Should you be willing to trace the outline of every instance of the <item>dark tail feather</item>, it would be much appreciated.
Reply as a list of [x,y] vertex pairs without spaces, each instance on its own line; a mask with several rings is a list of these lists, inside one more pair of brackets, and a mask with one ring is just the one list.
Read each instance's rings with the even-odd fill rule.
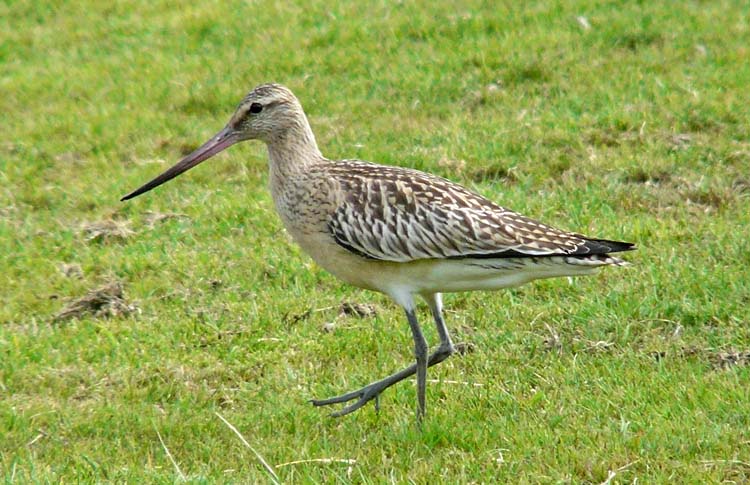
[[573,254],[603,254],[628,251],[637,249],[634,243],[601,239],[594,239],[586,238],[586,243],[580,247],[578,251]]

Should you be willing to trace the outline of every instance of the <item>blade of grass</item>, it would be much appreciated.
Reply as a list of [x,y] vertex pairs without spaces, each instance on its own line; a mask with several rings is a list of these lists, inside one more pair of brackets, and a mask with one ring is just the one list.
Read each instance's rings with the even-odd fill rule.
[[254,449],[239,431],[227,420],[223,416],[217,412],[214,414],[221,420],[237,435],[247,448],[249,448],[255,455],[259,461],[271,477],[273,482],[277,484],[281,483],[279,478],[276,474],[272,466],[268,464],[268,463],[258,451]]

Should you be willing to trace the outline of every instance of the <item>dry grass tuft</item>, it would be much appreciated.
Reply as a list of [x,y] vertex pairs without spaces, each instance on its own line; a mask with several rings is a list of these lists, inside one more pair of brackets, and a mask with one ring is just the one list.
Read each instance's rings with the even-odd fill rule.
[[190,219],[186,214],[176,213],[163,213],[151,211],[147,211],[144,215],[144,221],[147,227],[152,228],[158,224],[172,219]]
[[122,284],[118,281],[113,281],[107,283],[100,287],[90,291],[84,296],[70,302],[53,318],[53,322],[61,322],[76,318],[80,318],[87,315],[92,315],[97,318],[108,318],[128,315],[137,311],[137,306],[127,301],[124,296]]
[[99,242],[104,243],[125,240],[136,233],[130,229],[130,221],[120,221],[112,219],[106,219],[104,220],[86,223],[81,226],[87,242]]
[[339,316],[343,317],[348,316],[352,316],[360,318],[373,318],[377,316],[377,310],[375,305],[371,304],[344,302],[343,301],[339,309]]
[[81,265],[77,263],[61,263],[58,265],[58,269],[62,275],[68,278],[81,279],[83,278],[83,271]]
[[750,364],[750,351],[729,351],[725,352],[719,352],[711,355],[711,362],[716,367],[725,369],[740,365],[746,365]]

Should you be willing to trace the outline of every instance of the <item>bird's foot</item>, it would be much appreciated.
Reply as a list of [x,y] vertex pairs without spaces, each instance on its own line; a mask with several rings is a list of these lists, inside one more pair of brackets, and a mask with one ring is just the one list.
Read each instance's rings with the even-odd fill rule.
[[375,410],[379,411],[379,394],[393,383],[386,380],[375,382],[354,391],[327,399],[309,401],[315,406],[325,406],[333,404],[342,403],[357,399],[354,403],[330,414],[331,417],[340,417],[351,413],[357,410],[373,399],[375,400]]

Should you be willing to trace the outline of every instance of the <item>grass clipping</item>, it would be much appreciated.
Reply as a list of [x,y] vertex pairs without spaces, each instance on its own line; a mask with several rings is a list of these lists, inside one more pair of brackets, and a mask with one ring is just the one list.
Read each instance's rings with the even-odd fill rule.
[[135,233],[130,228],[130,223],[127,221],[123,221],[111,219],[107,219],[99,221],[86,223],[81,226],[87,242],[96,242],[105,243],[117,241],[122,241],[130,237]]
[[118,281],[111,281],[98,288],[89,291],[85,296],[71,301],[54,317],[53,322],[57,323],[76,318],[77,319],[87,315],[92,315],[96,318],[107,318],[130,315],[138,310],[134,304],[127,302],[124,296],[122,284]]

